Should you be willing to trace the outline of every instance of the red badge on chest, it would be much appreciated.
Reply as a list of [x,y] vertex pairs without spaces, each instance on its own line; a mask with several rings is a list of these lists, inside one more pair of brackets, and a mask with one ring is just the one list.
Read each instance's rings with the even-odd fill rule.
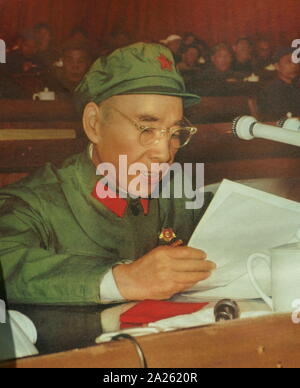
[[159,239],[162,241],[169,243],[174,239],[176,238],[176,235],[172,228],[163,228],[160,234]]

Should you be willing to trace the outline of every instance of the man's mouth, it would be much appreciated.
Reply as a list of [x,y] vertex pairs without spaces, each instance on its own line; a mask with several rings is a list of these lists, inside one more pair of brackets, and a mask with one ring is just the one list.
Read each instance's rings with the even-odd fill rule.
[[169,170],[170,166],[159,169],[153,170],[155,169],[149,170],[144,170],[140,171],[141,175],[142,178],[146,178],[144,179],[149,183],[155,184],[162,180]]
[[160,173],[151,172],[147,171],[141,171],[141,176],[145,178],[146,178],[147,181],[152,183],[159,182],[161,179],[162,175],[161,171]]

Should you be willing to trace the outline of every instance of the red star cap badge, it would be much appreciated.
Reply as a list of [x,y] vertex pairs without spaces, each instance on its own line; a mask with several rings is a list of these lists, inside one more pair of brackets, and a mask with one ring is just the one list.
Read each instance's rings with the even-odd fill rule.
[[168,71],[172,71],[172,68],[173,62],[169,60],[168,59],[165,55],[162,54],[158,57],[157,58],[161,65],[161,69],[163,70],[167,69]]

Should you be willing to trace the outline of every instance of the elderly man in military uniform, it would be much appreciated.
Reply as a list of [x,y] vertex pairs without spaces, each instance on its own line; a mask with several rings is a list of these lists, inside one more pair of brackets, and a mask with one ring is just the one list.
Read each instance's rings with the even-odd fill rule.
[[[198,102],[198,96],[186,93],[182,79],[175,69],[173,56],[163,45],[138,43],[115,51],[109,57],[97,59],[76,90],[79,104],[83,111],[83,125],[90,142],[89,147],[81,154],[71,157],[58,167],[48,164],[33,175],[0,190],[0,258],[7,293],[8,301],[23,303],[87,304],[150,299],[167,299],[209,277],[216,265],[207,260],[205,252],[185,246],[205,209],[187,210],[184,205],[185,198],[151,198],[152,182],[162,180],[162,175],[154,176],[150,166],[154,163],[166,163],[171,165],[179,148],[187,144],[195,130],[183,121],[183,106]],[[100,198],[97,188],[99,181],[97,166],[102,163],[109,163],[115,167],[118,176],[120,155],[126,155],[129,165],[140,162],[148,169],[144,174],[145,189],[141,198],[124,194],[136,176],[128,174],[126,188],[116,181],[115,197]],[[177,247],[169,245],[176,238],[182,240],[183,244]]]

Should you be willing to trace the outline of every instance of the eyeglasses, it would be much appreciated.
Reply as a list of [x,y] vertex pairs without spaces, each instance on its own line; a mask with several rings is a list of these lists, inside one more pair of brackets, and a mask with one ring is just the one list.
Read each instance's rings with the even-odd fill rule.
[[149,127],[144,125],[140,125],[137,121],[133,120],[113,106],[109,106],[113,109],[119,113],[123,117],[133,124],[140,133],[139,141],[142,146],[147,147],[158,144],[163,136],[168,135],[171,147],[179,149],[187,145],[190,141],[193,135],[197,133],[197,128],[192,126],[192,125],[185,117],[180,125],[176,125],[170,128],[163,128]]

